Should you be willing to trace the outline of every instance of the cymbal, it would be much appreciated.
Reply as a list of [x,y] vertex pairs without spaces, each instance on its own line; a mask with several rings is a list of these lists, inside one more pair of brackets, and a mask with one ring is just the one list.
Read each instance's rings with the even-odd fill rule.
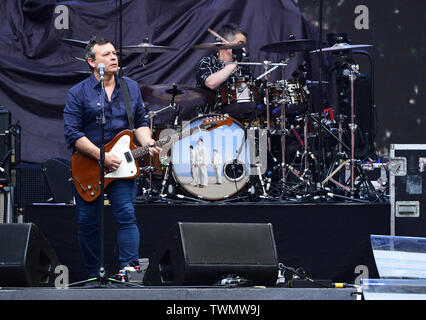
[[216,43],[207,43],[195,45],[190,48],[195,49],[213,50],[217,50],[234,49],[243,48],[247,46],[247,44],[231,43],[214,42]]
[[175,48],[166,46],[162,46],[154,45],[150,43],[146,42],[142,42],[142,43],[136,45],[124,46],[122,49],[123,53],[160,53],[173,51],[177,51],[179,49]]
[[259,49],[263,51],[276,53],[291,52],[311,50],[317,47],[317,41],[309,39],[299,39],[297,40],[291,40],[273,43],[264,46]]
[[145,101],[152,104],[163,105],[167,105],[173,102],[173,101],[177,104],[182,107],[190,107],[205,104],[210,102],[214,100],[214,94],[209,92],[204,89],[194,87],[178,84],[161,84],[157,85],[147,86],[141,87],[141,91],[144,102]]
[[[346,43],[337,43],[331,47],[323,48],[322,51],[325,52],[341,51],[348,50],[356,49],[361,48],[371,47],[373,45],[367,45],[363,44],[359,45],[350,45]],[[316,53],[320,52],[319,48],[318,50],[310,51],[310,53]]]
[[89,41],[85,41],[73,39],[65,38],[63,39],[61,39],[61,41],[67,44],[78,47],[83,48],[84,48],[88,45]]

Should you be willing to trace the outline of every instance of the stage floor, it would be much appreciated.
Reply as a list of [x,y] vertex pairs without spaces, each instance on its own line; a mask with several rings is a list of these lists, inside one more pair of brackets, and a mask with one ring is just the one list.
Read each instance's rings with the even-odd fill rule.
[[227,301],[263,301],[286,300],[356,300],[362,298],[355,288],[246,288],[202,288],[190,287],[170,288],[160,287],[128,288],[124,287],[122,288],[70,288],[66,289],[46,288],[4,288],[0,289],[0,300],[112,300],[133,300],[192,301],[216,301],[217,304],[223,304]]

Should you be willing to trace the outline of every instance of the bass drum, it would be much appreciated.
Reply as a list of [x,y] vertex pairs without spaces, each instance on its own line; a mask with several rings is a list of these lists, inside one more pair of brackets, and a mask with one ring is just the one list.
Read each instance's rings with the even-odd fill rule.
[[246,141],[245,130],[239,122],[229,117],[232,121],[228,121],[226,125],[219,126],[212,130],[206,131],[197,129],[200,124],[216,117],[223,117],[223,115],[217,114],[209,114],[194,119],[183,126],[182,132],[192,131],[192,134],[174,143],[171,149],[171,155],[172,173],[179,186],[188,194],[193,197],[205,200],[216,201],[231,198],[235,195],[240,193],[248,183],[249,179],[250,146]]

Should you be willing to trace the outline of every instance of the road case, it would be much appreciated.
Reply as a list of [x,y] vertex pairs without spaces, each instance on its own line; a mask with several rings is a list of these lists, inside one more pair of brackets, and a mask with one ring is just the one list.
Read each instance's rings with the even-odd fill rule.
[[390,153],[390,163],[389,167],[390,173],[391,228],[391,235],[426,237],[426,144],[391,144]]

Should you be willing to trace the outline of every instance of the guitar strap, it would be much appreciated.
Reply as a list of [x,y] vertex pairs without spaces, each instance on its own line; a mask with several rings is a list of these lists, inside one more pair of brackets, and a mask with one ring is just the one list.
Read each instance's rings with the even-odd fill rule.
[[122,90],[121,90],[123,95],[124,101],[126,107],[129,124],[132,131],[134,131],[134,118],[131,109],[130,98],[128,89],[126,81],[121,77],[120,76],[119,80]]

